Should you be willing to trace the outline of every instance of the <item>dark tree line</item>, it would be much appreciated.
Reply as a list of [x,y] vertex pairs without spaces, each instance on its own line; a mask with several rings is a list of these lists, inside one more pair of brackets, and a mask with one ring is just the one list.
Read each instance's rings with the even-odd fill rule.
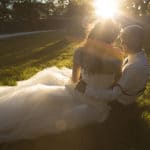
[[66,6],[68,5],[67,0],[58,0],[58,2],[56,3],[54,3],[54,0],[45,0],[44,4],[43,1],[29,0],[0,0],[0,20],[3,21],[12,20],[10,19],[17,20],[36,20],[42,18],[47,18],[48,16],[59,15],[63,15],[65,12]]
[[[0,0],[0,19],[1,21],[14,20],[27,20],[34,21],[38,19],[44,18],[46,19],[52,16],[70,16],[68,17],[77,16],[87,16],[92,14],[93,12],[93,8],[91,4],[93,0],[58,0],[57,2],[53,0],[40,0],[42,1],[36,0]],[[135,15],[139,15],[148,14],[150,11],[150,0],[120,0],[121,8],[123,10],[130,13]]]
[[123,0],[122,3],[122,9],[127,12],[128,12],[133,15],[138,15],[142,16],[140,15],[145,15],[150,13],[150,0]]

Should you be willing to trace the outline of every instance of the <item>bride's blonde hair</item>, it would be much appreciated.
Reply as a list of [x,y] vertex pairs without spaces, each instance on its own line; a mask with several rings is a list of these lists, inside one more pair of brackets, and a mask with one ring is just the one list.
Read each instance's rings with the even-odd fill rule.
[[[96,24],[89,34],[83,46],[83,53],[82,68],[83,68],[88,71],[93,72],[98,71],[97,70],[99,69],[95,69],[95,71],[94,70],[94,68],[103,68],[102,63],[102,58],[103,60],[106,59],[107,61],[107,57],[112,57],[120,60],[122,59],[120,51],[113,48],[113,46],[111,45],[117,37],[119,32],[119,29],[117,25],[111,20],[107,20],[107,21],[100,23],[100,22]],[[113,70],[111,69],[107,72],[111,72]]]
[[117,58],[117,55],[120,55],[119,53],[117,54],[113,49],[112,43],[113,45],[113,43],[116,39],[118,35],[120,30],[118,25],[113,21],[111,19],[107,20],[104,20],[106,21],[96,23],[95,25],[90,32],[89,32],[87,37],[85,41],[84,42],[83,47],[86,49],[84,50],[91,49],[91,53],[93,49],[97,49],[99,53],[104,54],[102,53],[107,53],[113,56],[114,55],[116,55]]

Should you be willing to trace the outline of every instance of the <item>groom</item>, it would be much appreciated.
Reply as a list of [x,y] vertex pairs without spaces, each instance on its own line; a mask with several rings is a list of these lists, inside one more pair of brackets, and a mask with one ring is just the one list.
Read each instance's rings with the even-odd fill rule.
[[122,46],[123,46],[124,52],[125,52],[127,56],[124,61],[123,63],[122,70],[122,75],[119,81],[114,86],[112,90],[113,95],[112,98],[125,105],[135,102],[136,98],[143,92],[144,92],[148,78],[149,74],[148,65],[148,60],[146,55],[142,47],[144,37],[144,33],[143,28],[137,25],[132,25],[127,27],[121,32],[121,33],[120,37]]

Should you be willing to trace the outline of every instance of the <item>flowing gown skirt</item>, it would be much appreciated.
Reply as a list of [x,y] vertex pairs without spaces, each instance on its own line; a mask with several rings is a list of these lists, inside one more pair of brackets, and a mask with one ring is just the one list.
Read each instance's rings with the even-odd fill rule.
[[108,115],[109,109],[106,104],[102,103],[101,106],[96,109],[90,105],[86,104],[86,97],[79,93],[74,90],[73,86],[66,86],[69,82],[71,74],[71,70],[66,68],[60,69],[53,67],[44,70],[38,73],[34,76],[28,80],[18,82],[17,86],[13,87],[0,87],[0,142],[11,141],[21,139],[29,139],[38,137],[47,134],[56,133],[75,128],[85,125],[94,121],[104,121]]

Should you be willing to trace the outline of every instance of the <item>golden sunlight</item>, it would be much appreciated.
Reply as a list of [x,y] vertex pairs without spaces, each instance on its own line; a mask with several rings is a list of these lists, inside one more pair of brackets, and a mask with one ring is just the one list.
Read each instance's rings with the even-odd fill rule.
[[114,16],[118,11],[118,2],[117,4],[118,0],[104,0],[106,1],[102,0],[94,0],[95,15],[96,14],[98,16],[100,16],[104,18],[109,18],[114,17]]

